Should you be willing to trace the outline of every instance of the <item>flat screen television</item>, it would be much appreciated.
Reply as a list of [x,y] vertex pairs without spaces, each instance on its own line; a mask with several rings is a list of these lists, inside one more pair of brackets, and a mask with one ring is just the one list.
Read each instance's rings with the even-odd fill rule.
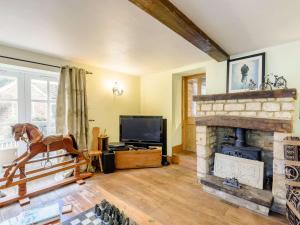
[[136,142],[161,143],[162,143],[163,139],[163,120],[161,116],[125,116],[121,115],[120,118],[120,141],[125,143]]

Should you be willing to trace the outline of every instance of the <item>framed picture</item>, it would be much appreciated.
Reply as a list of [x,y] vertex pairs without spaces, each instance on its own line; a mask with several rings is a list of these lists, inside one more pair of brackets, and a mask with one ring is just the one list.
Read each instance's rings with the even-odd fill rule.
[[265,73],[265,53],[257,54],[239,58],[227,60],[227,93],[242,92],[252,90],[259,90],[261,86],[264,81]]

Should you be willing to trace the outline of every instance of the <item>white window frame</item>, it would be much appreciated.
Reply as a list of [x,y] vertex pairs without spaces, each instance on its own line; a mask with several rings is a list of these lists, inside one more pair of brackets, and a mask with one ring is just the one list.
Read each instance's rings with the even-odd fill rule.
[[[59,82],[59,72],[53,72],[22,67],[12,66],[10,65],[0,64],[0,75],[13,77],[17,77],[17,86],[18,92],[17,96],[18,112],[18,123],[28,122],[32,122],[31,119],[31,79],[50,81],[47,83],[48,87],[47,100],[42,100],[42,102],[47,102],[48,110],[48,116],[50,116],[50,112],[51,108],[50,109],[51,102],[49,94],[50,93],[49,84],[51,81],[55,82]],[[11,146],[4,148],[0,146],[0,151],[17,147],[15,146]],[[47,118],[47,127],[50,127],[50,118]],[[38,101],[37,99],[33,101]],[[2,99],[5,100],[7,99]]]
[[[34,74],[36,75],[30,74],[25,74],[25,80],[24,78],[25,85],[24,83],[25,91],[25,96],[29,96],[26,98],[25,99],[26,102],[25,107],[25,121],[28,121],[33,122],[31,119],[31,109],[32,109],[31,105],[32,101],[37,102],[46,102],[47,104],[47,117],[48,115],[47,122],[47,127],[50,127],[50,119],[51,109],[50,105],[54,101],[50,99],[50,94],[49,96],[50,91],[50,87],[49,83],[52,82],[58,82],[58,76],[39,74]],[[31,97],[31,80],[43,80],[47,81],[47,92],[48,90],[47,96],[47,100],[32,100]]]

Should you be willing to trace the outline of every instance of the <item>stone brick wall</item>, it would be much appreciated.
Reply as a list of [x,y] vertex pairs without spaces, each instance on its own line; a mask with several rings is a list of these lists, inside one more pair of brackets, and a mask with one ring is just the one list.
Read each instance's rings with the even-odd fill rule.
[[212,171],[212,169],[214,158],[214,153],[216,149],[217,140],[216,131],[216,127],[198,126],[196,128],[196,134],[197,156],[197,175],[198,179],[200,179],[204,177]]
[[283,119],[290,120],[293,118],[295,109],[295,100],[292,98],[265,98],[261,99],[250,99],[228,100],[204,101],[197,101],[197,110],[196,117],[202,116],[221,115],[231,115],[238,116],[253,117],[273,119]]
[[284,154],[283,139],[288,136],[292,135],[288,133],[281,133],[275,132],[274,134],[273,149],[273,185],[272,192],[274,197],[274,201],[272,206],[272,210],[276,212],[278,212],[282,214],[285,214],[286,204],[286,190],[285,179],[284,158]]
[[[253,118],[281,119],[288,120],[293,120],[295,109],[295,100],[292,98],[267,98],[263,99],[249,99],[227,100],[205,101],[198,101],[196,117],[219,115],[241,116]],[[274,199],[272,210],[284,214],[286,201],[285,199],[286,191],[284,179],[284,162],[283,139],[284,137],[292,135],[288,133],[268,132],[264,132],[256,130],[248,130],[246,134],[247,144],[263,148],[266,157],[272,159],[271,166],[270,161],[266,167],[273,169],[273,185],[272,192]],[[219,139],[217,130],[217,127],[197,126],[196,131],[197,155],[197,175],[199,180],[212,172],[212,168],[214,159],[214,152],[216,151]]]

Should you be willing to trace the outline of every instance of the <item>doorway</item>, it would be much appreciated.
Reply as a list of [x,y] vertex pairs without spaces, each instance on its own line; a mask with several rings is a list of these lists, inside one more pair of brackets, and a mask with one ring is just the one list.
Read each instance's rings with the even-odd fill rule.
[[184,76],[182,79],[182,150],[187,151],[196,152],[196,123],[195,123],[197,108],[197,104],[193,100],[193,95],[204,95],[206,92],[206,74],[194,74],[196,75]]

